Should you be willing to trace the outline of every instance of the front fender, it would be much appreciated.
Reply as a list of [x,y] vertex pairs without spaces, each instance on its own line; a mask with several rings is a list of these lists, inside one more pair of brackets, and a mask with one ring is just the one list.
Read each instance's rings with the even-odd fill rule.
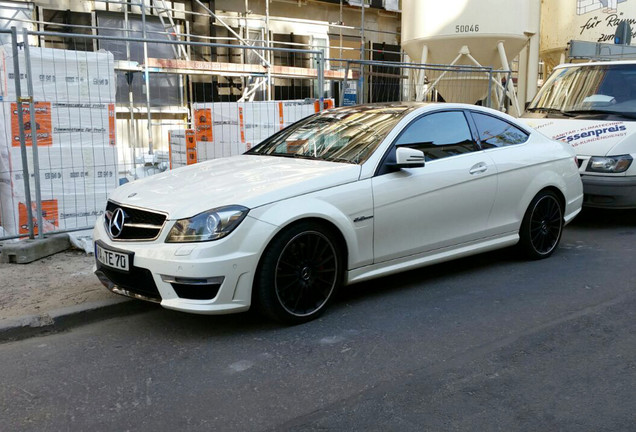
[[371,180],[362,180],[308,194],[279,201],[250,210],[250,216],[277,227],[269,238],[268,243],[279,233],[291,224],[304,219],[321,219],[331,224],[342,234],[348,250],[348,270],[373,263],[373,211],[371,187]]

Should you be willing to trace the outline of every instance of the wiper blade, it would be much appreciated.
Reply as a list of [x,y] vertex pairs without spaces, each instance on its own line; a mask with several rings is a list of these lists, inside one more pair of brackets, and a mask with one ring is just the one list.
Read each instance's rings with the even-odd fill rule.
[[564,114],[574,116],[589,114],[591,115],[596,114],[600,114],[615,115],[620,116],[631,119],[636,119],[636,113],[630,112],[626,112],[613,110],[591,109],[589,110],[574,110],[564,111]]
[[265,154],[263,155],[281,157],[291,158],[308,159],[312,160],[316,159],[315,157],[308,155],[289,153],[268,153],[270,154]]
[[322,159],[326,161],[333,162],[340,162],[345,163],[356,164],[356,162],[346,158],[334,157],[323,157]]
[[535,112],[537,111],[549,113],[553,114],[557,114],[570,117],[575,115],[569,113],[571,112],[555,108],[543,107],[535,107],[533,108],[528,108],[527,111],[531,112]]

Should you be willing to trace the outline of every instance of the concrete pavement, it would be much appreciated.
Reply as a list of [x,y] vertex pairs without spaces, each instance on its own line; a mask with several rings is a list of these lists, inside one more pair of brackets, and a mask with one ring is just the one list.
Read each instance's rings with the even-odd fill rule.
[[[154,306],[113,294],[102,286],[92,272],[93,255],[77,249],[72,249],[67,240],[65,248],[60,246],[65,240],[58,238],[52,241],[34,241],[15,243],[6,243],[0,246],[0,342],[15,340],[51,332],[61,331],[73,326],[121,315],[150,309]],[[38,258],[22,264],[24,256]]]
[[3,415],[3,430],[30,431],[53,430],[101,430],[276,431],[503,431],[633,431],[636,345],[636,268],[633,264],[636,234],[636,219],[633,212],[617,215],[593,211],[566,228],[560,249],[548,260],[527,261],[508,250],[492,252],[355,285],[342,290],[324,317],[301,326],[282,327],[251,314],[202,316],[155,308],[149,312],[101,321],[42,337],[0,345],[0,403]]

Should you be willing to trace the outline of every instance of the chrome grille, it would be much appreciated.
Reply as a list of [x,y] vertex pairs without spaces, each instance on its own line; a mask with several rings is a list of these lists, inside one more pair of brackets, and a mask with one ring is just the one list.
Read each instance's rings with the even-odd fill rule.
[[[105,214],[105,227],[111,238],[116,241],[130,241],[135,240],[148,241],[156,239],[159,235],[167,218],[165,214],[129,206],[121,205],[112,201],[108,201]],[[119,235],[113,236],[110,227],[111,219],[116,209],[122,208],[125,215],[123,227]]]

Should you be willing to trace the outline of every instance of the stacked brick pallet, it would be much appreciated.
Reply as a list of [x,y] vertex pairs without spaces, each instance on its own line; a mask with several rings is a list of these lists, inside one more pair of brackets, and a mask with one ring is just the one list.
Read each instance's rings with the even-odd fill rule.
[[[34,224],[37,219],[35,196],[34,156],[32,134],[37,133],[37,142],[42,205],[43,232],[90,227],[104,210],[107,194],[117,186],[117,149],[115,145],[115,79],[112,54],[104,52],[85,52],[31,47],[30,52],[35,118],[30,117],[29,103],[22,106]],[[28,233],[26,199],[19,132],[18,109],[15,88],[14,60],[11,52],[1,51],[0,56],[0,160],[0,222],[6,235],[18,235]],[[19,51],[22,96],[27,95],[26,65],[24,51]]]
[[[196,162],[241,154],[281,129],[301,119],[319,111],[318,101],[312,99],[302,100],[242,102],[222,102],[194,104],[193,109],[194,129],[186,131],[175,130],[170,132],[170,138],[171,168],[175,168]],[[335,105],[333,99],[328,99],[324,101],[324,108],[331,108]],[[190,147],[187,149],[186,136],[190,136]],[[193,133],[196,146],[192,146],[192,137]]]

